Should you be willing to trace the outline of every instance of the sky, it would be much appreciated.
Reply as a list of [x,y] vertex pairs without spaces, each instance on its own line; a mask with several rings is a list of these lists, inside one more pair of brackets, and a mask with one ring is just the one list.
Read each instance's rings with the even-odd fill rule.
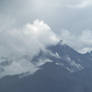
[[[4,72],[1,73],[2,76],[10,75],[14,75],[28,72],[32,73],[32,74],[38,70],[39,70],[39,65],[46,63],[47,62],[41,63],[43,62],[38,62],[37,66],[36,66],[29,61],[24,58],[23,57],[23,56],[28,55],[30,58],[30,60],[42,50],[46,51],[46,47],[50,45],[54,45],[58,43],[61,39],[66,44],[67,44],[76,50],[81,53],[85,53],[92,50],[92,11],[91,13],[92,7],[92,0],[0,0],[0,59],[1,59],[0,63],[2,63],[2,61],[6,61],[7,57],[10,62],[12,59],[12,63],[4,67],[3,68]],[[1,69],[3,67],[1,66],[0,66]]]
[[[37,19],[44,21],[45,23],[49,25],[54,32],[63,40],[72,47],[79,51],[82,49],[86,49],[84,48],[91,49],[92,45],[91,42],[92,36],[91,38],[92,30],[92,25],[91,27],[92,21],[92,17],[91,19],[92,13],[91,11],[92,7],[92,0],[53,0],[25,0],[0,0],[0,29],[1,31],[10,29],[15,28],[21,28],[28,23],[31,23]],[[69,33],[69,35],[66,34],[68,36],[66,37],[62,37],[63,34],[64,36],[66,32],[67,33]],[[88,36],[85,35],[85,34],[83,34],[87,32]],[[83,36],[84,37],[84,39],[83,40],[81,36]],[[69,36],[72,35],[72,37]],[[79,39],[76,38],[78,37]],[[81,45],[76,45],[79,44]],[[87,36],[85,37],[84,36]],[[82,40],[84,41],[81,41]]]
[[8,21],[10,17],[10,20],[14,21],[14,20],[16,21],[16,25],[19,26],[27,22],[30,22],[36,20],[34,19],[39,19],[43,20],[53,28],[53,30],[57,32],[61,30],[60,29],[64,28],[66,29],[70,29],[72,31],[80,31],[86,29],[92,29],[91,24],[91,14],[92,16],[91,9],[92,8],[91,5],[92,1],[90,0],[53,0],[55,1],[51,0],[25,0],[27,1],[23,0],[0,0],[0,16],[2,20],[8,18],[7,21]]

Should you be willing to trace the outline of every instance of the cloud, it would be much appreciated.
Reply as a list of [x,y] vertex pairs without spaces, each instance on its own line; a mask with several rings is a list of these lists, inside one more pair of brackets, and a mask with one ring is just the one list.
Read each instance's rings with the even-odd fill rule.
[[92,50],[92,48],[87,47],[89,48],[84,47],[86,48],[81,49],[79,52],[84,54],[88,52],[91,52]]
[[[1,60],[2,62],[1,58],[5,57],[3,61],[10,62],[9,65],[4,66],[0,65],[0,69],[1,67],[3,71],[4,70],[1,74],[2,76],[11,75],[15,75],[24,73],[29,72],[33,74],[35,72],[39,69],[39,67],[33,64],[32,65],[31,59],[41,51],[39,50],[45,50],[45,46],[46,47],[50,45],[56,45],[59,40],[56,35],[46,23],[43,22],[45,21],[36,20],[32,23],[34,24],[27,23],[23,28],[19,29],[15,29],[3,31],[0,32],[0,64],[1,62],[2,64]],[[29,59],[25,59],[24,57],[26,56],[30,58]],[[43,61],[45,64],[46,62],[45,60],[45,62]]]
[[92,31],[90,30],[84,30],[81,32],[79,33],[81,34],[75,34],[72,32],[68,30],[62,30],[61,33],[60,37],[64,42],[65,43],[69,45],[79,52],[82,53],[90,52],[92,49]]
[[86,30],[84,31],[83,31],[80,38],[82,42],[86,44],[86,45],[89,44],[87,45],[92,45],[92,31],[90,30]]
[[75,4],[70,4],[66,6],[69,8],[85,8],[92,5],[92,1],[90,0],[80,0],[80,2]]
[[18,30],[19,29],[8,30],[0,32],[0,45],[1,43],[0,48],[0,56],[2,56],[2,55],[7,57],[8,56],[9,58],[9,54],[11,58],[12,54],[14,57],[14,55],[16,56],[19,52],[19,55],[28,54],[28,55],[31,54],[33,55],[34,54],[38,52],[39,52],[39,50],[43,48],[43,50],[46,46],[50,45],[55,44],[58,42],[58,39],[55,34],[48,25],[43,22],[43,21],[36,20],[32,23],[34,24],[26,24],[22,29]]
[[29,31],[26,31],[24,32],[30,35],[31,33],[39,42],[40,40],[40,43],[44,45],[55,44],[58,42],[58,37],[57,39],[56,35],[47,24],[43,23],[45,22],[43,21],[36,20],[36,22],[35,20],[33,24],[27,24],[26,26],[28,30]]
[[7,16],[4,14],[0,14],[0,32],[6,30],[10,29],[12,25],[12,28],[16,22],[16,20],[15,19],[10,17],[10,16],[7,15]]
[[17,61],[18,62],[14,61],[10,64],[3,67],[3,69],[4,71],[0,73],[0,78],[4,77],[5,76],[11,76],[25,74],[26,73],[33,74],[40,69],[39,68],[39,67],[36,66],[30,62],[23,58],[22,59]]
[[[92,0],[67,0],[69,1],[65,0],[56,0],[52,1],[54,0],[48,0],[50,1],[46,0],[48,1],[42,0],[41,0],[38,2],[34,0],[33,3],[34,1],[34,5],[36,9],[36,10],[41,9],[41,11],[44,7],[44,9],[48,9],[46,8],[48,7],[52,8],[50,7],[56,8],[60,8],[61,6],[61,8],[65,7],[70,8],[85,8],[91,5],[92,5]],[[41,2],[43,3],[40,3]]]

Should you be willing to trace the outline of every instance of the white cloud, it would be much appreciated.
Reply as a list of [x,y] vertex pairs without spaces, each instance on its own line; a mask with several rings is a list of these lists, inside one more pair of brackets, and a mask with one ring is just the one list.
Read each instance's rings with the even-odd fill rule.
[[80,0],[80,2],[79,3],[66,5],[68,8],[85,8],[92,5],[92,0]]
[[25,32],[30,35],[31,33],[39,42],[40,40],[40,43],[44,45],[55,44],[58,42],[58,37],[57,39],[56,35],[47,24],[43,23],[45,22],[43,21],[36,20],[36,22],[35,20],[33,24],[27,24],[27,26],[26,26],[28,30],[26,31]]
[[78,52],[85,54],[84,53],[90,52],[89,53],[92,51],[92,48],[91,47],[87,48],[86,47],[82,49]]
[[9,76],[18,75],[26,73],[34,74],[35,72],[39,70],[39,67],[36,66],[25,59],[21,58],[23,59],[16,61],[18,62],[14,61],[11,63],[11,64],[4,67],[3,66],[4,71],[0,73],[0,76],[1,78],[5,76]]
[[[92,5],[92,0],[53,0],[55,1],[51,0],[42,0],[36,1],[38,0],[33,0],[31,3],[33,2],[33,8],[36,12],[39,11],[43,11],[44,13],[44,10],[48,10],[49,12],[49,9],[54,8],[66,8],[64,7],[71,8],[85,8]],[[48,8],[47,9],[47,7],[48,7]],[[52,10],[53,12],[53,9]],[[55,11],[54,10],[54,12],[55,12]]]
[[[46,23],[43,22],[45,21],[36,20],[32,23],[34,24],[27,24],[20,30],[15,29],[11,30],[1,31],[0,34],[0,60],[2,57],[6,57],[6,60],[9,59],[11,63],[12,64],[6,65],[8,66],[3,66],[4,72],[2,72],[1,76],[11,75],[15,75],[24,73],[29,72],[33,74],[33,73],[39,69],[39,67],[35,65],[30,62],[33,56],[34,56],[39,53],[40,50],[45,50],[45,46],[46,47],[50,45],[54,45],[59,41],[55,34],[51,29]],[[29,60],[25,59],[24,58],[25,55],[29,57]],[[45,62],[43,61],[45,64],[46,62],[45,60]],[[1,65],[0,68],[2,67]]]
[[39,50],[43,48],[44,49],[45,47],[49,45],[56,44],[58,41],[58,39],[55,34],[48,25],[43,22],[44,21],[35,20],[33,24],[29,24],[25,25],[23,29],[22,30],[12,29],[14,30],[9,30],[0,32],[0,45],[1,43],[0,48],[0,56],[7,56],[5,57],[9,56],[8,57],[10,56],[10,58],[13,54],[13,56],[15,55],[16,56],[28,54],[29,55],[30,53],[32,57],[33,54],[37,54],[35,53],[39,52]]
[[82,32],[80,38],[80,40],[84,43],[86,44],[84,45],[92,45],[92,31],[90,30],[86,30]]
[[60,37],[64,42],[65,43],[69,45],[75,49],[76,50],[80,52],[81,53],[85,53],[90,51],[91,49],[92,51],[92,31],[90,30],[85,30],[81,32],[82,33],[75,35],[77,34],[72,34],[74,33],[68,30],[62,30],[61,33]]

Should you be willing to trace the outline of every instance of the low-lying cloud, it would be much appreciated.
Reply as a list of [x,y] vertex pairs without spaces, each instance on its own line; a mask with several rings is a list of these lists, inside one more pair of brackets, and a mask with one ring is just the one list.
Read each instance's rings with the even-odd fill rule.
[[[56,37],[56,35],[46,23],[43,22],[45,21],[36,20],[31,24],[29,23],[24,26],[24,27],[20,29],[16,29],[3,31],[0,32],[0,63],[2,63],[2,61],[10,62],[10,63],[4,66],[0,65],[0,68],[4,71],[0,74],[3,76],[10,75],[15,75],[24,73],[28,72],[33,73],[39,69],[39,67],[34,65],[34,64],[31,63],[31,59],[41,51],[39,50],[45,50],[45,46],[46,47],[50,45],[54,45],[58,43],[57,42],[60,40]],[[27,60],[23,57],[25,56],[29,56],[30,57],[29,60]]]
[[56,44],[58,41],[58,39],[55,34],[48,25],[43,22],[43,21],[36,20],[32,23],[34,24],[27,24],[24,26],[25,27],[19,30],[16,29],[4,31],[0,32],[0,56],[7,56],[5,57],[9,56],[7,57],[11,56],[9,57],[13,56],[11,55],[16,56],[23,55],[28,54],[28,55],[30,54],[31,56],[37,53],[37,51],[38,53],[40,49],[44,49],[45,47],[49,45]]
[[62,30],[61,33],[60,37],[64,42],[65,43],[69,45],[75,49],[76,50],[80,52],[80,53],[84,53],[88,52],[92,50],[92,31],[90,30],[84,30],[79,34],[75,34],[72,32],[68,30]]

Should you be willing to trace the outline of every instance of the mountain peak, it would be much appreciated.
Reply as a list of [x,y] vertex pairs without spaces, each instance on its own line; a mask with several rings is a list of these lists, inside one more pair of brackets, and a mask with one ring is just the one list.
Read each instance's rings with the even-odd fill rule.
[[58,43],[58,45],[64,45],[65,44],[63,40],[60,40]]

